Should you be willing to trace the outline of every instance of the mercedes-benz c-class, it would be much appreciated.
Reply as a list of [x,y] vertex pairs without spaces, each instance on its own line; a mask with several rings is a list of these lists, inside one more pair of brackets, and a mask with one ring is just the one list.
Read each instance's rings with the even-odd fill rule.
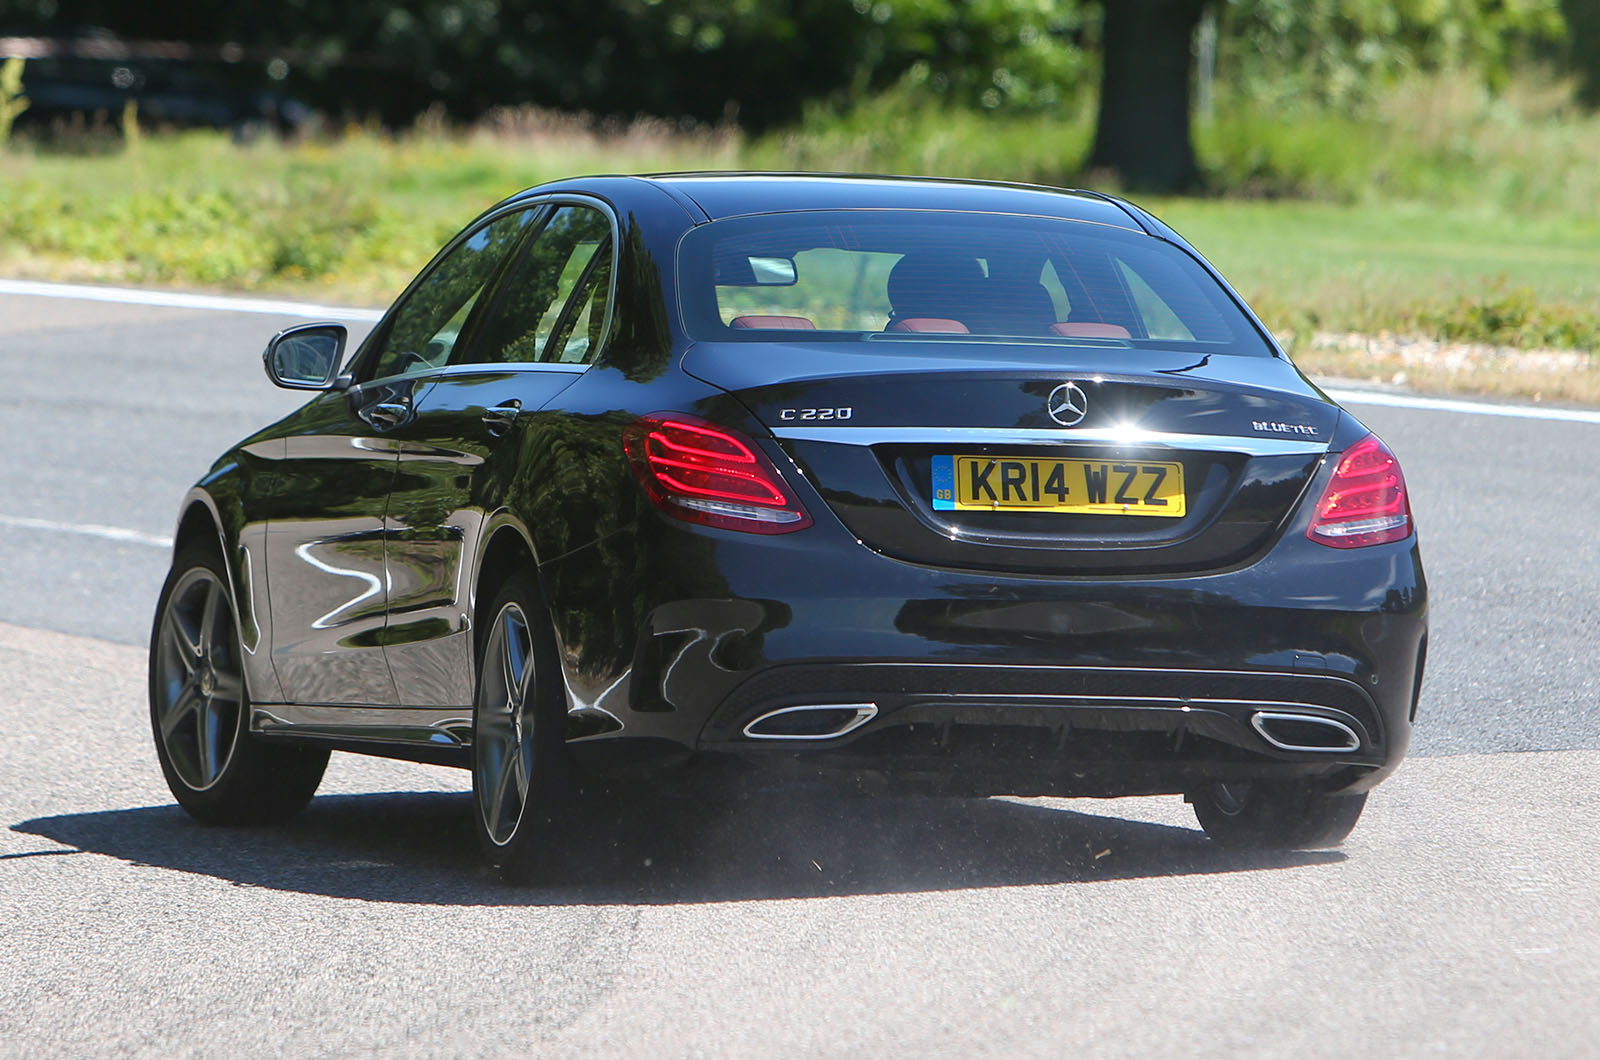
[[1205,831],[1221,843],[1294,848],[1338,843],[1406,750],[1426,648],[1426,588],[1404,475],[1388,446],[1298,371],[1259,320],[1201,255],[1151,213],[1108,195],[993,183],[809,175],[689,174],[582,178],[535,187],[490,209],[441,250],[354,351],[340,324],[304,324],[272,337],[264,358],[273,382],[308,392],[302,408],[237,443],[185,497],[150,644],[150,710],[160,764],[179,803],[207,823],[282,820],[311,799],[332,749],[470,768],[476,833],[490,861],[515,878],[537,868],[588,776],[659,784],[732,762],[772,778],[861,778],[947,796],[1185,794]]

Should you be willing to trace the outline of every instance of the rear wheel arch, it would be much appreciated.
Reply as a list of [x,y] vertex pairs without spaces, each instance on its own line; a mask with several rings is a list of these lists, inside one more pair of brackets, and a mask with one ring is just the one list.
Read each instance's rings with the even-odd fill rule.
[[548,598],[543,589],[534,548],[520,527],[510,522],[504,522],[490,531],[478,563],[473,593],[472,610],[475,629],[481,629],[490,616],[487,612],[500,588],[519,572],[528,571],[548,609]]

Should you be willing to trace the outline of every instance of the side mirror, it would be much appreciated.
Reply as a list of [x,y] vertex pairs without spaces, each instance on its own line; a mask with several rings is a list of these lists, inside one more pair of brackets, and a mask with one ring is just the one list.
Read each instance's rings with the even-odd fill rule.
[[338,388],[340,379],[337,375],[348,337],[346,326],[335,323],[313,323],[287,328],[272,337],[263,354],[264,367],[268,376],[275,385],[288,389],[325,390]]

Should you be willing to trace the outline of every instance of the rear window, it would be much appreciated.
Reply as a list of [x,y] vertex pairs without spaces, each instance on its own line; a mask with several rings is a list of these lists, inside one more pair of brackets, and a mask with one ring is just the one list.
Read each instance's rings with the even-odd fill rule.
[[679,289],[687,329],[696,339],[771,342],[779,332],[792,339],[849,340],[1035,341],[1049,343],[1149,346],[1259,355],[1272,352],[1246,317],[1203,268],[1182,250],[1141,233],[1070,220],[1007,215],[864,210],[788,213],[732,218],[699,227],[686,235],[679,251]]

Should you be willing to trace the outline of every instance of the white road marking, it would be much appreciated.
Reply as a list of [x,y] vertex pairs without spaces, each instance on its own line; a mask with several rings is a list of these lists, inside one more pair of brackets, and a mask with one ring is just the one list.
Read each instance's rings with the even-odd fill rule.
[[382,311],[288,301],[123,288],[0,279],[0,294],[95,301],[172,308],[251,313],[309,318],[372,322],[381,319]]
[[170,536],[154,535],[130,529],[96,524],[82,524],[0,514],[0,527],[67,533],[100,538],[117,542],[164,548],[171,548],[174,542]]
[[1324,391],[1340,403],[1361,404],[1455,413],[1460,414],[1493,416],[1600,424],[1600,410],[1554,408],[1531,405],[1502,404],[1426,397],[1413,395],[1340,388],[1331,388]]

